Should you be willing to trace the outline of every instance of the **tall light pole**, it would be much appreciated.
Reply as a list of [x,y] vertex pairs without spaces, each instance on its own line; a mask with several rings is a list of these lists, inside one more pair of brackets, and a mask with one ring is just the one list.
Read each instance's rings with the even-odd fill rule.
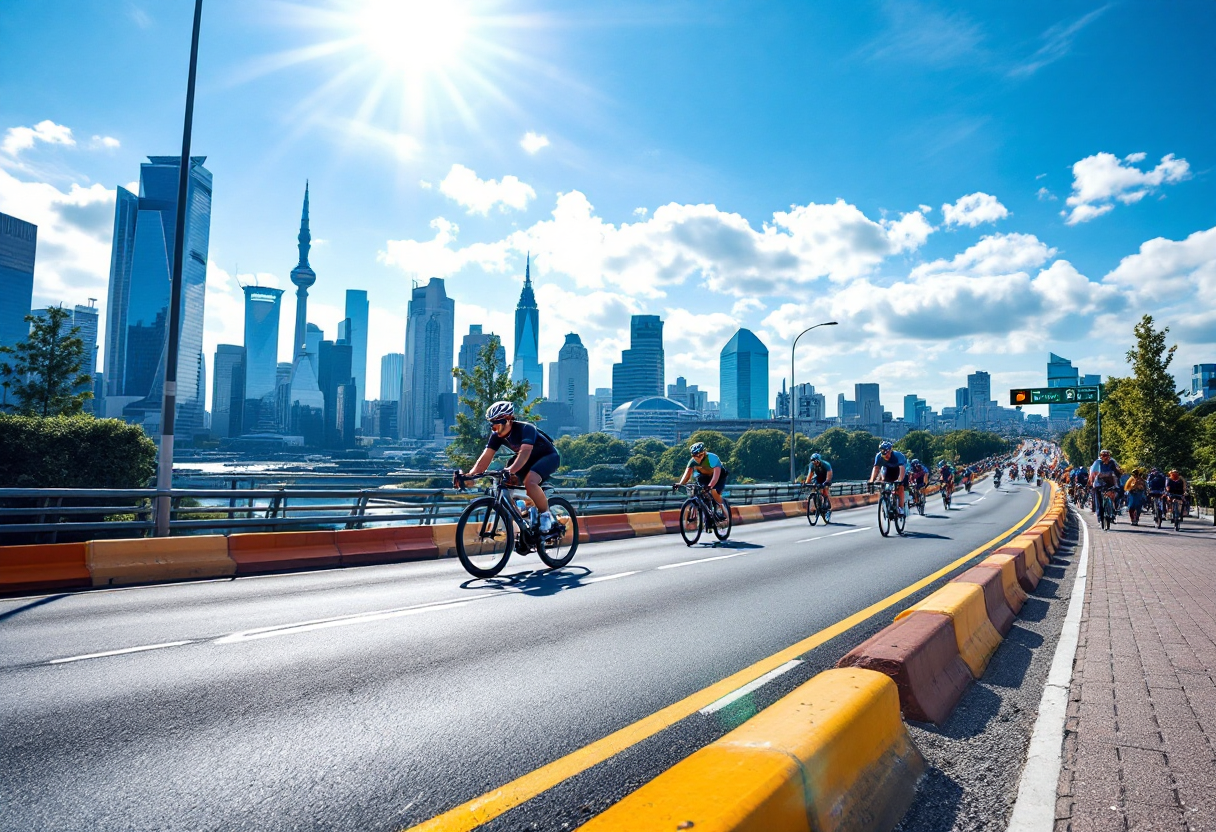
[[182,279],[187,202],[190,170],[190,155],[198,46],[203,0],[196,0],[194,15],[186,101],[175,226],[175,241],[170,300],[168,314],[168,339],[166,355],[161,420],[161,438],[158,463],[156,508],[156,536],[168,536],[170,519],[176,407],[176,389],[181,320]]
[[836,320],[817,324],[804,330],[795,338],[791,347],[791,385],[788,404],[790,412],[790,483],[796,482],[795,448],[795,420],[796,410],[795,401],[796,393],[794,380],[795,368],[795,349],[799,339],[808,332],[819,327],[837,325]]

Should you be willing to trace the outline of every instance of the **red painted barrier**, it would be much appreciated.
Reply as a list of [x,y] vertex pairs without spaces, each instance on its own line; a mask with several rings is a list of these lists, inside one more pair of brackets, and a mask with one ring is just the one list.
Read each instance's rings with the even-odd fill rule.
[[338,531],[333,534],[342,565],[363,565],[433,559],[438,559],[440,554],[435,542],[431,525],[388,527]]
[[341,557],[337,547],[334,531],[310,531],[306,532],[285,532],[238,534],[228,536],[229,555],[236,564],[238,575],[254,574],[294,569],[335,567],[340,565]]
[[86,543],[75,543],[8,546],[0,547],[0,593],[4,593],[92,586],[92,578],[86,564]]

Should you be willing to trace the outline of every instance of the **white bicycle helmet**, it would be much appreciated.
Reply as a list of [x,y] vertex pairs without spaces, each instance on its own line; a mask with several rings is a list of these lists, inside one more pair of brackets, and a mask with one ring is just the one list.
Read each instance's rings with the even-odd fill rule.
[[486,420],[492,422],[514,416],[514,406],[512,402],[508,401],[498,401],[493,404],[486,410],[485,415]]

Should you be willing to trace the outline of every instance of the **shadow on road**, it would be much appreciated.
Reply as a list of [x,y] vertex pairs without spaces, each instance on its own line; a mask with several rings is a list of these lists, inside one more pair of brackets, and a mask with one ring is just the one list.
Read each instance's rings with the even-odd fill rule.
[[990,662],[984,677],[985,683],[1008,688],[1017,688],[1021,685],[1032,660],[1034,650],[1042,645],[1043,641],[1042,635],[1015,625],[1006,636]]
[[905,531],[902,536],[906,538],[929,539],[951,540],[951,538],[943,535],[932,533],[921,532]]
[[462,589],[482,590],[495,589],[537,596],[551,595],[558,592],[583,586],[585,579],[593,576],[591,570],[583,566],[573,565],[554,570],[543,569],[533,570],[523,570],[510,574],[501,574],[493,578],[484,579],[472,578],[460,584]]
[[11,610],[0,615],[0,622],[36,608],[70,596],[66,593],[42,598]]

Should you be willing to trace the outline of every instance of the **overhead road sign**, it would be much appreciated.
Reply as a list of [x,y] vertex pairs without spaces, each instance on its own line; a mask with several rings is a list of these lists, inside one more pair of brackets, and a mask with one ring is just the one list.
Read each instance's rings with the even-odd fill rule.
[[1011,389],[1010,394],[1011,405],[1074,404],[1100,401],[1102,385],[1093,386],[1076,386],[1040,388]]

